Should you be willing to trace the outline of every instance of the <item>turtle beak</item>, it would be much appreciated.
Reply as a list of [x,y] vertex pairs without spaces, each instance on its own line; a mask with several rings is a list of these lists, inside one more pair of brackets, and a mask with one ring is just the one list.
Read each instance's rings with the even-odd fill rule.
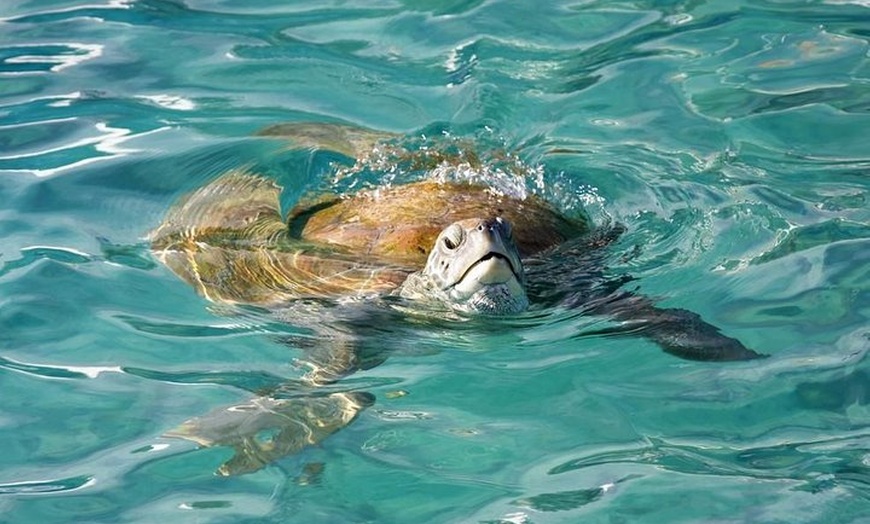
[[467,269],[454,285],[454,287],[467,279],[471,278],[483,285],[488,285],[505,283],[512,279],[522,282],[522,277],[514,266],[509,257],[504,254],[493,251],[490,251],[467,268]]

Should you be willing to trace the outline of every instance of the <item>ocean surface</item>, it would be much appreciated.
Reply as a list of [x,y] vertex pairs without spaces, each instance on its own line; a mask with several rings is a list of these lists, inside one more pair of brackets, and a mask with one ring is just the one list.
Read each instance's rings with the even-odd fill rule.
[[[870,15],[867,0],[652,1],[390,0],[3,0],[0,14],[0,523],[470,522],[475,523],[870,523]],[[598,224],[623,224],[627,230],[602,256],[602,272],[634,277],[628,286],[667,307],[688,309],[768,358],[741,362],[695,362],[669,355],[644,337],[605,335],[615,321],[566,309],[540,307],[509,321],[382,325],[363,342],[382,347],[385,361],[325,388],[331,394],[366,392],[376,400],[344,429],[247,474],[216,475],[234,450],[165,436],[184,422],[298,382],[307,345],[317,344],[318,322],[211,303],[162,265],[150,251],[148,237],[177,199],[229,170],[247,168],[271,177],[285,188],[281,204],[288,209],[309,190],[351,190],[348,175],[373,187],[396,181],[401,164],[371,160],[356,166],[346,155],[314,150],[257,133],[268,126],[310,122],[339,124],[389,133],[423,151],[430,142],[463,143],[484,159],[481,180],[506,190],[505,172],[570,216],[586,213]]]

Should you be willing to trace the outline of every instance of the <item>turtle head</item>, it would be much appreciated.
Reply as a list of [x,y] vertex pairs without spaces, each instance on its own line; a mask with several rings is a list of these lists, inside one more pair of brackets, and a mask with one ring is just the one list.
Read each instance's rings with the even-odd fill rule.
[[455,309],[467,312],[489,314],[510,314],[525,310],[529,306],[525,290],[525,277],[520,257],[512,236],[511,225],[505,220],[499,217],[490,219],[468,219],[451,224],[440,233],[431,251],[426,265],[420,275],[427,282],[427,286]]

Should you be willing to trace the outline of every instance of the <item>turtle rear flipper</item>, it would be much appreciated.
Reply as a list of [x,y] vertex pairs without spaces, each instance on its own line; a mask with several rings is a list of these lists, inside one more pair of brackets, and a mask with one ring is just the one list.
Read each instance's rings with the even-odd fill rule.
[[281,188],[271,180],[241,171],[233,171],[220,177],[184,198],[168,212],[163,222],[150,236],[154,251],[167,250],[190,242],[211,243],[223,245],[229,242],[243,242],[248,245],[273,243],[278,237],[287,231],[281,217],[279,200]]
[[283,280],[283,275],[273,275],[271,260],[272,246],[288,234],[281,217],[279,199],[281,188],[270,180],[241,171],[231,171],[181,199],[167,214],[163,222],[150,236],[153,252],[161,262],[194,287],[203,296],[217,302],[223,301],[256,303],[281,299],[275,292],[274,279]]
[[397,138],[398,135],[346,124],[318,122],[292,122],[272,125],[257,132],[257,136],[287,139],[293,147],[335,152],[357,160],[372,151],[378,143]]
[[373,395],[363,392],[341,392],[323,396],[286,399],[259,397],[242,404],[217,409],[206,415],[188,420],[163,436],[190,440],[203,447],[226,446],[234,448],[235,454],[218,469],[217,473],[224,476],[236,475],[254,472],[274,461],[320,443],[327,437],[345,427],[358,416],[360,412],[374,403]]

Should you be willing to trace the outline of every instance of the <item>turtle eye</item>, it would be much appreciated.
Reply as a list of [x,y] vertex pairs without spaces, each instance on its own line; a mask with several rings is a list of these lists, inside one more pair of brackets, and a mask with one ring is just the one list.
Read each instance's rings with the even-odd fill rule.
[[460,245],[463,239],[463,229],[457,225],[452,225],[443,233],[442,241],[445,247],[449,250],[454,250]]

